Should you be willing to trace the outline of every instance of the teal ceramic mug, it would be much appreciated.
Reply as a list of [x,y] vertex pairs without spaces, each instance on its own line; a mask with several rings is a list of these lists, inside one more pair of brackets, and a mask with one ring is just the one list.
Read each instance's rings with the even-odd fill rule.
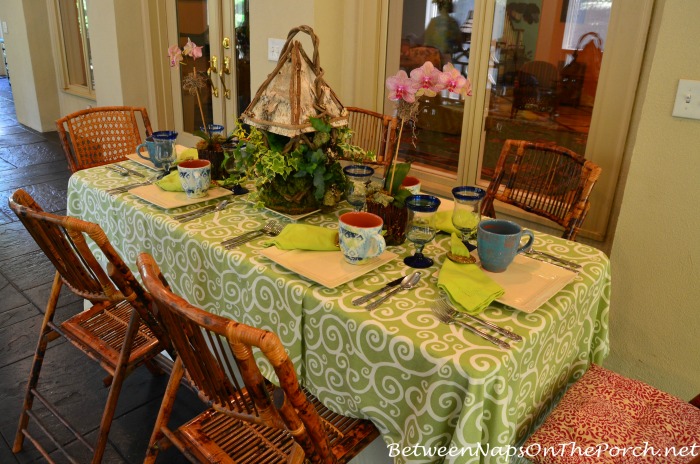
[[[522,227],[516,223],[511,221],[499,219],[482,220],[479,224],[477,231],[477,250],[481,264],[484,270],[491,272],[504,272],[511,263],[517,254],[525,251],[531,246],[534,239],[534,235],[531,231],[522,229]],[[523,246],[521,243],[524,236],[528,237],[527,241]]]
[[386,246],[384,238],[381,234],[383,224],[383,220],[378,216],[374,214],[365,212],[350,212],[341,215],[339,219],[339,243],[341,251],[346,261],[351,264],[363,264],[384,252]]
[[[156,145],[151,135],[145,139],[145,142],[139,145],[136,150],[138,156],[144,159],[152,162],[156,168],[161,168],[160,163],[156,161]],[[145,156],[142,152],[143,148],[148,155],[149,156]]]

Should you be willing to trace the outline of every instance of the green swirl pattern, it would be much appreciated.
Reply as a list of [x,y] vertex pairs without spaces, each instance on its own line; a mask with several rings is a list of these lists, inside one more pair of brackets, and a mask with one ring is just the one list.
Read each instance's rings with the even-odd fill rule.
[[[494,303],[484,312],[483,317],[524,337],[506,352],[460,328],[439,323],[428,309],[438,294],[436,275],[449,245],[449,236],[440,234],[423,251],[436,260],[416,289],[402,292],[371,313],[353,306],[350,301],[409,271],[399,258],[345,285],[331,290],[309,281],[260,255],[264,240],[256,240],[232,251],[219,246],[222,240],[260,227],[269,219],[281,219],[273,212],[254,209],[241,197],[225,210],[182,225],[171,217],[204,204],[164,211],[130,194],[110,196],[105,190],[132,181],[101,167],[74,173],[69,184],[67,213],[101,225],[124,260],[134,268],[137,255],[144,250],[155,257],[175,291],[202,309],[277,333],[285,345],[303,383],[331,409],[344,414],[372,419],[388,442],[404,447],[474,447],[518,445],[529,435],[570,381],[582,375],[590,362],[601,363],[608,353],[608,319],[610,288],[610,262],[598,249],[543,234],[536,234],[535,247],[582,264],[584,268],[571,283],[531,315]],[[444,463],[508,462],[507,456],[465,456],[445,457]],[[337,228],[337,217],[345,208],[331,214],[316,214],[302,220],[306,223]],[[397,463],[443,462],[441,458],[419,454],[395,459]],[[408,243],[390,249],[402,258],[414,250]],[[124,162],[130,168],[152,173],[134,162]]]

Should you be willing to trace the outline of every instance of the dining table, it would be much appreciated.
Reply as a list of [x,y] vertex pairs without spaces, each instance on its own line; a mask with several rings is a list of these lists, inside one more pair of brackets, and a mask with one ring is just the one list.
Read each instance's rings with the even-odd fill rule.
[[[136,256],[145,251],[153,256],[174,291],[201,309],[277,333],[287,350],[303,386],[338,414],[371,419],[381,432],[389,456],[397,463],[434,463],[507,462],[565,391],[566,387],[582,375],[591,363],[601,363],[609,353],[608,320],[612,271],[608,257],[595,247],[535,231],[534,248],[580,264],[576,273],[529,257],[520,256],[544,275],[527,272],[508,283],[504,297],[489,304],[478,316],[522,336],[522,341],[509,341],[511,348],[506,350],[456,325],[443,324],[434,317],[431,308],[442,294],[436,282],[450,246],[450,234],[440,233],[424,247],[424,254],[435,260],[414,289],[400,291],[371,312],[351,301],[415,270],[403,264],[403,258],[415,252],[410,242],[388,247],[381,265],[356,270],[358,275],[349,280],[330,275],[341,251],[312,252],[328,254],[305,272],[289,269],[311,253],[297,250],[281,252],[264,236],[229,250],[221,242],[245,232],[259,229],[271,219],[337,229],[339,215],[353,209],[347,204],[301,217],[288,217],[259,206],[246,195],[204,199],[197,203],[166,208],[131,192],[111,194],[107,190],[143,179],[124,176],[102,166],[75,172],[69,180],[67,214],[99,224],[125,262],[136,272]],[[179,222],[174,216],[226,199],[231,200],[226,208],[187,222]],[[155,172],[132,160],[118,163],[147,177]],[[518,302],[518,294],[536,288],[529,301]],[[552,293],[545,301],[535,301],[540,290]],[[264,373],[274,379],[272,368],[263,365]]]

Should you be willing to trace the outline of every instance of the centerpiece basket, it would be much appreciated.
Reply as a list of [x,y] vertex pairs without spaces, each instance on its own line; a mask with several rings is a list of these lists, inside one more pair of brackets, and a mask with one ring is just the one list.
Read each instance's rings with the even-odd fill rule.
[[[241,117],[243,123],[250,126],[249,130],[239,127],[237,135],[241,142],[236,161],[256,184],[258,201],[268,208],[287,214],[303,214],[328,206],[334,206],[341,198],[346,182],[338,159],[350,136],[346,110],[328,84],[324,80],[318,52],[319,39],[309,26],[299,26],[290,31],[275,69],[262,84]],[[300,32],[308,34],[313,44],[313,55],[310,59],[299,42],[292,39]]]

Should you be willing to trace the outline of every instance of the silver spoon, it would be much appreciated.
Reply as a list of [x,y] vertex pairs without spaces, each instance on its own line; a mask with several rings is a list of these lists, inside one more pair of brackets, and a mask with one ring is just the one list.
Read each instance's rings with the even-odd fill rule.
[[366,307],[367,311],[371,311],[377,307],[383,302],[385,301],[394,294],[401,290],[407,290],[412,288],[417,285],[423,275],[419,272],[414,273],[406,276],[402,281],[400,285],[385,295],[371,303]]

